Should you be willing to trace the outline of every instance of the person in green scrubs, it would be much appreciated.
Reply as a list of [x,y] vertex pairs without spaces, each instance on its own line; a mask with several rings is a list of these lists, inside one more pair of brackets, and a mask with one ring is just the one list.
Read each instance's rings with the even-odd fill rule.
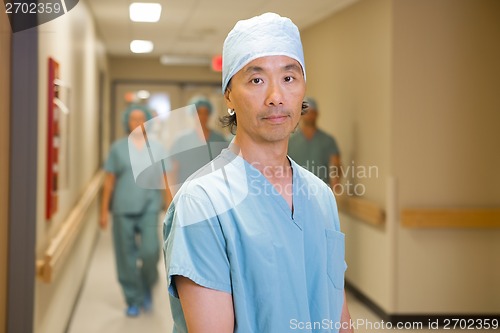
[[307,169],[321,179],[334,190],[336,185],[339,184],[340,167],[341,163],[340,158],[340,152],[335,139],[330,135],[317,127],[318,109],[316,101],[312,97],[308,97],[304,100],[308,105],[307,112],[301,118],[300,124],[297,130],[291,136],[288,145],[288,155],[300,165]]
[[228,147],[228,143],[223,135],[212,129],[208,125],[209,119],[213,112],[213,105],[205,96],[195,96],[188,102],[195,105],[196,111],[195,115],[199,121],[199,126],[197,121],[196,128],[188,131],[182,134],[176,139],[171,148],[173,170],[169,176],[169,183],[179,187],[196,171],[219,155],[223,149]]
[[[136,181],[138,175],[134,175],[132,156],[140,161],[149,161],[150,156],[166,156],[163,146],[158,142],[143,136],[144,123],[152,118],[148,109],[139,105],[132,105],[125,110],[123,117],[123,123],[126,130],[130,135],[113,143],[104,166],[106,173],[103,191],[100,224],[103,230],[108,226],[109,209],[113,217],[112,229],[115,255],[118,277],[127,305],[126,312],[127,316],[134,317],[139,315],[141,306],[146,310],[152,309],[151,290],[158,278],[157,265],[159,257],[158,222],[160,212],[164,205],[170,203],[170,196],[168,191],[146,188]],[[155,182],[161,186],[155,187],[167,189],[164,175],[169,165],[164,162],[151,165],[146,176],[150,178],[149,183]]]

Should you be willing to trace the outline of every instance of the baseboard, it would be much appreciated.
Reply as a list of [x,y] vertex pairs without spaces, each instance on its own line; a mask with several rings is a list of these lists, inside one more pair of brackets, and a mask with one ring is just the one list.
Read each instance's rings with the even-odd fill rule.
[[478,328],[480,324],[488,322],[491,324],[495,319],[500,326],[500,313],[474,314],[397,314],[389,314],[372,300],[364,294],[352,284],[345,280],[345,289],[349,292],[368,308],[378,316],[385,322],[391,322],[393,325],[411,323],[421,323],[424,328],[429,328],[431,324],[435,328],[440,327],[454,329],[471,329]]

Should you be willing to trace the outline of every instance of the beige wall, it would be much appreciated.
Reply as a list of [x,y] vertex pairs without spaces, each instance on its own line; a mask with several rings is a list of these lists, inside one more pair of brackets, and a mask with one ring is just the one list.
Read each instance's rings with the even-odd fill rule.
[[138,56],[132,57],[110,57],[109,61],[111,80],[123,79],[130,80],[150,80],[181,82],[221,82],[221,73],[212,71],[209,66],[167,66],[161,65],[158,58],[151,58]]
[[[336,137],[341,153],[342,162],[346,170],[355,166],[366,168],[373,166],[378,170],[378,175],[373,171],[370,177],[349,177],[349,182],[360,184],[359,191],[366,190],[365,197],[376,202],[382,206],[386,205],[387,186],[391,172],[391,62],[392,1],[386,0],[376,1],[361,1],[339,12],[328,19],[301,32],[304,47],[307,75],[307,94],[316,97],[320,111],[319,126]],[[346,234],[346,250],[349,267],[347,274],[348,280],[387,311],[393,311],[392,297],[393,287],[391,283],[394,270],[391,252],[393,241],[393,222],[384,229],[373,228],[342,213],[341,218],[342,229]]]
[[[470,1],[466,0],[394,1],[394,41],[393,130],[394,172],[399,184],[399,208],[413,207],[500,207],[500,160],[499,147],[500,101],[498,97],[500,86],[500,2],[493,0]],[[397,273],[398,311],[406,313],[450,312],[455,313],[500,313],[500,264],[500,230],[413,230],[401,228],[398,234],[399,243]]]
[[374,228],[341,213],[342,228],[346,234],[347,279],[389,314],[500,313],[500,289],[495,287],[500,279],[500,252],[500,230],[463,229],[409,230],[400,226],[400,210],[407,207],[500,207],[500,157],[498,153],[500,113],[498,94],[500,83],[500,2],[492,0],[469,1],[465,0],[376,0],[364,0],[346,8],[320,23],[302,31],[308,78],[308,93],[317,98],[320,108],[320,126],[337,137],[345,167],[352,159],[359,165],[377,165],[380,177],[357,180],[366,186],[365,197],[386,207],[387,219],[385,228]]
[[[39,132],[38,161],[46,161],[47,109],[47,59],[52,56],[60,65],[60,79],[70,87],[69,110],[69,134],[63,139],[69,146],[68,162],[66,171],[60,173],[60,178],[67,176],[68,183],[66,187],[61,186],[59,193],[59,206],[57,212],[49,222],[45,218],[45,197],[46,165],[42,162],[38,166],[37,221],[36,254],[41,257],[50,239],[54,236],[99,167],[98,140],[99,119],[98,108],[98,94],[99,70],[107,71],[104,49],[97,39],[92,17],[85,3],[81,1],[75,8],[60,18],[39,27]],[[36,280],[35,291],[35,315],[34,322],[35,332],[47,332],[56,333],[63,332],[69,318],[80,287],[98,230],[97,225],[97,201],[87,213],[83,227],[68,256],[68,261],[54,282],[49,285]]]
[[9,184],[9,164],[4,161],[9,161],[9,128],[10,106],[10,74],[11,40],[12,34],[7,15],[2,10],[0,13],[0,68],[3,68],[0,72],[0,111],[3,116],[0,125],[0,160],[4,162],[0,163],[0,260],[0,333],[6,332],[6,322],[7,282],[8,228],[9,198],[8,200]]

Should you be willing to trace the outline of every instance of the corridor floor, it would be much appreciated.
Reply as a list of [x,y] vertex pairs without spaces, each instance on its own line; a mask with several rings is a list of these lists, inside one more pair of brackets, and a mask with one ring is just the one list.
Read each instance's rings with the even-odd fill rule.
[[171,332],[173,326],[168,299],[168,293],[165,281],[165,272],[163,264],[163,257],[161,256],[158,264],[159,280],[153,291],[153,310],[147,313],[141,313],[139,317],[129,318],[125,316],[125,302],[117,279],[115,266],[111,232],[108,227],[108,230],[100,233],[89,267],[85,281],[70,324],[67,333],[137,333]]
[[[154,306],[151,312],[142,314],[136,318],[127,318],[124,314],[125,305],[116,276],[110,231],[101,232],[91,260],[85,282],[75,308],[73,317],[68,327],[67,333],[161,333],[172,333],[173,322],[171,317],[165,280],[165,271],[163,265],[163,256],[159,262],[159,281],[153,290],[153,300]],[[458,330],[431,329],[424,327],[417,329],[381,329],[381,319],[379,318],[353,296],[347,294],[349,307],[353,321],[361,319],[366,323],[356,327],[355,333],[392,331],[410,333],[415,332],[426,333],[453,332]],[[294,329],[290,328],[290,332],[299,332],[304,331],[298,323]],[[475,330],[475,332],[491,332],[486,330]]]

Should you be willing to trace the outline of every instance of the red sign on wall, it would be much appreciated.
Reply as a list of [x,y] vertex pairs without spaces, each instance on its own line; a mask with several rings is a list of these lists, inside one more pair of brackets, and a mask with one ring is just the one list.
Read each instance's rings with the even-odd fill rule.
[[46,219],[50,219],[57,210],[58,204],[58,188],[59,166],[60,130],[60,112],[59,108],[56,104],[56,101],[59,97],[60,90],[59,83],[59,64],[53,59],[49,57],[48,68],[48,116],[47,139],[47,145],[46,198]]

